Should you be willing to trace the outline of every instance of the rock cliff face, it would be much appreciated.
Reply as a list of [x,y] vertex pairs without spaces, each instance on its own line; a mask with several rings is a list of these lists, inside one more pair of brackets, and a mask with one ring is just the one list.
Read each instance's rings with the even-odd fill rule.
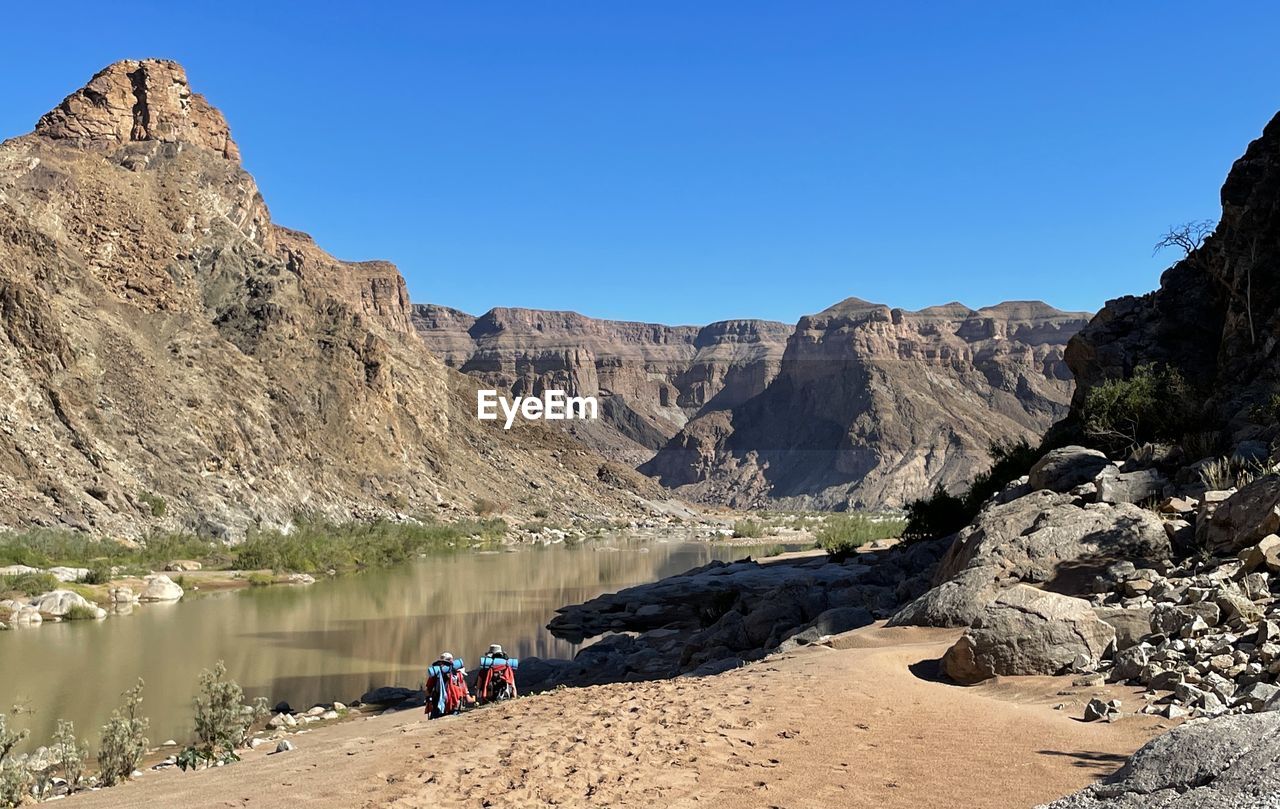
[[1159,289],[1141,297],[1127,296],[1110,302],[1071,343],[1065,356],[1078,382],[1074,405],[1077,413],[1088,391],[1103,380],[1128,376],[1137,365],[1160,362],[1178,368],[1207,404],[1209,421],[1221,423],[1235,440],[1275,436],[1274,417],[1258,417],[1256,405],[1267,402],[1280,383],[1280,267],[1280,117],[1276,116],[1234,164],[1221,190],[1222,219],[1203,245],[1163,273]]
[[480,380],[485,386],[519,395],[537,395],[549,388],[601,399],[600,422],[565,422],[566,429],[593,448],[632,465],[645,461],[697,414],[731,408],[762,392],[777,372],[790,327],[778,322],[754,320],[723,321],[700,327],[600,320],[569,312],[500,308],[476,317],[442,306],[414,305],[413,322],[429,349],[447,364]]
[[[468,505],[497,491],[513,509],[536,503],[603,512],[637,507],[636,491],[656,493],[652,483],[586,452],[554,431],[527,425],[504,435],[473,419],[475,381],[448,369],[425,350],[413,330],[404,281],[391,263],[337,261],[303,234],[275,226],[220,113],[192,91],[179,64],[147,59],[113,64],[39,120],[35,132],[0,145],[0,526],[50,525],[137,536],[153,527],[190,528],[233,537],[253,524],[283,525],[296,513],[309,511],[340,519],[434,512],[442,500]],[[168,502],[164,519],[151,516],[151,494]]]
[[988,464],[987,446],[994,440],[1024,437],[1034,442],[1066,410],[1073,384],[1063,360],[1063,346],[1087,320],[1088,314],[1062,312],[1038,302],[1009,302],[975,311],[957,303],[910,312],[852,298],[800,321],[787,343],[778,374],[762,392],[730,408],[696,417],[641,469],[688,498],[740,506],[767,504],[827,508],[895,506],[939,486],[960,486]]

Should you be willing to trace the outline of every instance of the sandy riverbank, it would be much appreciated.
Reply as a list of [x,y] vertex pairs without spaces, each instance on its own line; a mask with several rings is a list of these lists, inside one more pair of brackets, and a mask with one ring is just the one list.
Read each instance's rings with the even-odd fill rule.
[[71,807],[371,807],[590,806],[629,807],[873,807],[893,809],[964,806],[970,809],[1024,807],[1067,793],[1115,769],[1123,758],[1168,724],[1151,717],[1131,716],[1113,724],[1086,724],[1076,720],[1087,697],[1103,691],[1136,702],[1132,688],[1072,689],[1069,678],[1016,678],[965,689],[929,680],[933,662],[959,633],[952,630],[885,629],[876,625],[836,638],[835,648],[811,647],[715,677],[561,690],[430,724],[414,711],[345,723],[294,737],[298,750],[273,756],[254,751],[233,767],[196,773],[148,773],[135,784],[71,798]]

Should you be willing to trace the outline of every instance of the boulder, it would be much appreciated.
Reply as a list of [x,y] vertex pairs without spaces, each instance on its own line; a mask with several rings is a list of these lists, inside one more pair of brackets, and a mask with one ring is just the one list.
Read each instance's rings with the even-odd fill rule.
[[[396,705],[412,698],[419,692],[407,688],[382,686],[366,692],[359,698],[362,704],[385,706]],[[522,661],[522,669],[526,661]]]
[[1273,573],[1280,572],[1280,535],[1271,533],[1261,539],[1257,544],[1243,550],[1240,554],[1246,571],[1264,569]]
[[190,572],[202,570],[202,563],[192,560],[175,560],[170,562],[166,565],[165,570],[171,572]]
[[1135,504],[1161,497],[1168,482],[1164,476],[1154,469],[1126,472],[1120,472],[1112,467],[1108,467],[1094,480],[1097,487],[1097,499],[1102,502],[1111,503],[1126,503]]
[[823,637],[847,632],[874,623],[874,618],[868,610],[862,607],[837,607],[825,611],[785,639],[799,645],[811,644]]
[[902,608],[889,619],[887,626],[925,626],[948,627],[968,626],[976,619],[981,610],[997,596],[1003,583],[1003,570],[995,565],[984,565],[964,569],[948,580],[934,587]]
[[108,592],[108,597],[111,603],[116,604],[132,604],[137,598],[131,588],[127,586],[116,586],[110,588]]
[[90,571],[86,568],[81,568],[61,566],[50,567],[47,572],[62,582],[75,582],[80,581],[86,577]]
[[91,611],[98,617],[105,617],[106,613],[98,607],[85,599],[77,593],[67,590],[55,590],[37,597],[31,604],[43,617],[64,618],[77,608],[84,611]]
[[1110,463],[1105,453],[1078,446],[1069,446],[1049,451],[1031,467],[1028,476],[1028,485],[1034,490],[1048,490],[1061,493],[1068,492],[1077,486],[1093,481]]
[[1268,535],[1280,533],[1280,476],[1270,475],[1256,480],[1227,497],[1208,515],[1200,521],[1197,527],[1197,538],[1202,548],[1219,555],[1236,554],[1241,550],[1258,543]]
[[954,681],[967,684],[999,675],[1051,675],[1095,665],[1115,640],[1115,630],[1096,615],[1087,601],[1018,585],[1004,592],[985,608],[966,633],[943,657],[943,670]]
[[182,598],[184,594],[183,588],[171,580],[168,576],[161,574],[155,574],[145,578],[146,585],[139,596],[140,601],[157,602],[176,601]]
[[1120,651],[1134,646],[1152,632],[1152,608],[1096,608],[1095,612],[1099,618],[1111,626],[1116,632],[1116,648]]
[[1280,712],[1221,716],[1212,720],[1183,724],[1145,744],[1113,775],[1077,793],[1046,805],[1040,809],[1149,809],[1153,807],[1188,809],[1261,809],[1275,805],[1274,796],[1280,792],[1280,769],[1274,765],[1280,757]]
[[987,505],[969,526],[959,532],[937,568],[932,589],[893,616],[890,625],[967,626],[996,594],[1007,586],[1019,582],[1049,585],[1049,589],[1071,595],[1089,594],[1097,576],[1118,560],[1153,562],[1168,559],[1172,548],[1159,517],[1132,504],[1078,504],[1071,496],[1041,490],[1008,503]]

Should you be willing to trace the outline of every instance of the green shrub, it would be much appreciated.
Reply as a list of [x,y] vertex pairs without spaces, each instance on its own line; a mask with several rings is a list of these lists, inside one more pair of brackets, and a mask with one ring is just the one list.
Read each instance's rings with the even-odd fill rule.
[[97,620],[97,611],[95,607],[78,604],[72,605],[63,619],[70,621],[75,620]]
[[764,535],[764,528],[761,523],[753,519],[736,520],[733,526],[733,533],[734,537],[743,538],[758,538]]
[[30,531],[0,533],[0,565],[21,564],[36,567],[59,565],[107,568],[114,564],[125,565],[154,566],[175,559],[210,559],[223,550],[217,542],[190,534],[154,532],[146,536],[136,547],[109,540],[101,540],[73,531],[39,529]]
[[163,497],[150,492],[143,491],[138,496],[138,500],[148,508],[150,515],[154,518],[162,518],[167,513],[167,504]]
[[1200,426],[1199,406],[1193,391],[1176,368],[1157,364],[1145,364],[1137,367],[1129,378],[1107,380],[1087,391],[1082,411],[1082,423],[1086,434],[1105,448],[1114,451],[1123,451],[1146,442],[1176,442]]
[[976,513],[966,505],[966,499],[949,493],[940,484],[929,497],[915,500],[906,507],[908,525],[904,535],[909,539],[924,539],[942,537],[956,532],[968,524]]
[[200,689],[194,701],[196,743],[183,758],[192,763],[199,761],[225,761],[238,760],[234,750],[245,745],[253,725],[268,713],[265,699],[260,698],[252,705],[245,705],[243,691],[236,681],[228,678],[224,661],[219,661],[212,670],[204,670],[199,677]]
[[75,793],[83,786],[84,776],[84,766],[88,756],[88,748],[76,736],[73,722],[66,720],[59,720],[53,742],[52,751],[67,783],[69,792]]
[[86,573],[79,579],[79,583],[91,585],[103,585],[109,583],[112,578],[112,571],[110,566],[105,564],[100,563],[94,565],[88,569]]
[[251,587],[261,587],[273,585],[276,579],[270,574],[255,571],[246,578]]
[[8,726],[8,716],[0,712],[0,806],[9,807],[19,807],[31,794],[32,780],[30,772],[16,761],[12,755],[13,749],[27,737],[27,730],[10,730]]
[[874,540],[901,537],[907,525],[906,521],[898,518],[877,518],[861,514],[833,514],[826,519],[816,533],[817,545],[833,556],[846,556],[865,544]]
[[907,527],[903,535],[910,539],[920,539],[946,536],[960,530],[972,520],[990,497],[1027,473],[1041,454],[1040,449],[1033,447],[1026,439],[994,441],[987,448],[993,464],[975,477],[969,488],[962,496],[952,495],[939,485],[929,497],[913,501],[907,505]]
[[549,516],[549,512],[545,509],[541,508],[533,511],[533,516],[537,519],[546,520]]
[[252,531],[237,549],[236,567],[243,570],[258,569],[313,573],[344,569],[391,566],[426,553],[464,546],[475,535],[486,541],[495,541],[505,533],[507,525],[500,519],[453,523],[424,522],[400,523],[385,521],[343,524],[302,521],[289,533],[271,530]]
[[138,714],[141,706],[144,683],[140,677],[136,685],[123,693],[124,704],[114,711],[111,717],[103,727],[97,758],[101,783],[105,786],[113,786],[129,779],[144,757],[149,742],[145,735],[150,721]]
[[60,581],[50,573],[44,572],[29,572],[10,575],[0,576],[0,593],[17,593],[27,596],[35,596],[58,589],[61,585]]

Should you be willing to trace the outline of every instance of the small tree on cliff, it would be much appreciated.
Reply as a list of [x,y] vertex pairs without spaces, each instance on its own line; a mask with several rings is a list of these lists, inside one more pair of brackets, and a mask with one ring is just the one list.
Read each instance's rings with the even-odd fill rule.
[[1168,230],[1154,246],[1153,255],[1170,248],[1181,250],[1184,258],[1189,257],[1202,246],[1207,237],[1213,233],[1216,226],[1212,220],[1197,220],[1170,227]]

